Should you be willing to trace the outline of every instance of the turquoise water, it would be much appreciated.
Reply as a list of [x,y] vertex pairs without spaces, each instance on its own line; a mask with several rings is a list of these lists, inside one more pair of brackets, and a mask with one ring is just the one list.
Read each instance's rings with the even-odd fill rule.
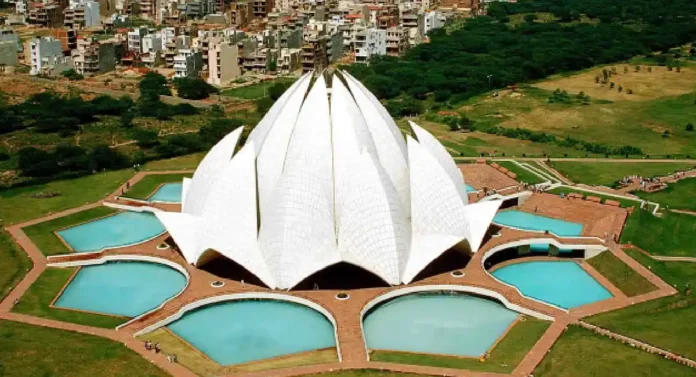
[[138,262],[110,262],[100,265],[86,266],[81,269],[61,295],[55,305],[61,307],[131,317],[136,317],[157,307],[183,289],[186,284],[185,276],[170,267],[154,263]]
[[472,192],[478,191],[476,189],[471,186],[467,184],[465,184],[466,190],[467,193]]
[[603,300],[613,297],[609,291],[600,284],[576,263],[571,261],[538,261],[518,263],[500,268],[491,274],[500,280],[516,287],[526,296],[563,308],[568,309]]
[[148,201],[153,202],[178,203],[182,202],[181,201],[183,183],[168,183],[160,186],[159,189],[148,198]]
[[549,231],[557,236],[566,237],[579,237],[582,233],[583,225],[576,223],[566,221],[515,210],[505,210],[507,211],[498,212],[492,221],[497,224],[521,229],[537,231]]
[[220,365],[230,365],[307,351],[336,347],[333,326],[322,314],[306,306],[288,302],[271,300],[246,300],[220,303],[207,306],[188,313],[167,327]]
[[506,308],[500,303],[490,300],[462,294],[447,295],[443,294],[414,294],[395,299],[377,308],[364,318],[364,330],[368,348],[409,352],[444,354],[474,357],[482,356],[504,333],[517,317],[517,313]]
[[75,252],[92,252],[110,248],[131,245],[143,242],[164,233],[165,229],[156,217],[152,213],[122,212],[117,214],[63,230],[57,232]]

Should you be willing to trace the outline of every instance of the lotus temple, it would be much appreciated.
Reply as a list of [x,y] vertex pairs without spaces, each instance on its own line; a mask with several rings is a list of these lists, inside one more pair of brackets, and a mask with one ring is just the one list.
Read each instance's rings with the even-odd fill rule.
[[[7,228],[34,261],[34,269],[21,284],[24,290],[47,272],[66,274],[65,284],[46,305],[52,310],[106,317],[119,325],[98,331],[86,325],[49,321],[45,324],[117,339],[175,375],[296,376],[346,369],[380,369],[431,375],[492,376],[528,376],[568,325],[581,323],[584,317],[672,294],[675,290],[628,256],[617,243],[629,211],[611,202],[547,192],[560,184],[531,164],[518,166],[544,179],[544,183],[533,185],[518,181],[516,174],[490,160],[456,163],[445,143],[414,122],[396,123],[369,89],[344,71],[312,72],[301,77],[279,98],[258,125],[237,128],[212,147],[194,171],[178,171],[188,177],[161,185],[144,200],[128,197],[129,190],[148,177],[176,172],[138,171],[125,185],[100,202]],[[655,286],[651,293],[629,298],[587,261],[610,252]],[[60,252],[41,250],[33,243],[28,228],[85,211],[107,211],[91,219],[56,229],[52,235]],[[403,360],[415,355],[501,365],[496,374],[433,366],[413,365]],[[496,359],[496,349],[521,341],[511,336],[523,327],[536,329],[518,359]],[[141,348],[144,341],[156,342],[166,353],[177,353],[179,364],[171,364]],[[22,294],[14,291],[0,306],[7,310]]]

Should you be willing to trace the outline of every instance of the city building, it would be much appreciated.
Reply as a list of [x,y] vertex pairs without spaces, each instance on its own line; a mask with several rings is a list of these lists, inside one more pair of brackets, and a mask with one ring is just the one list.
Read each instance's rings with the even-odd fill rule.
[[357,63],[367,63],[373,55],[386,55],[386,37],[387,33],[385,30],[374,28],[367,28],[361,25],[353,25],[353,38],[351,41],[352,48],[354,52],[354,61]]
[[131,31],[127,32],[128,46],[128,50],[134,53],[139,54],[143,52],[142,45],[142,40],[148,33],[148,29],[145,27],[139,27],[141,28],[136,28]]
[[100,3],[93,1],[84,1],[73,7],[64,10],[64,26],[70,28],[75,29],[88,28],[98,26],[101,24],[100,17]]
[[189,77],[195,77],[199,75],[203,65],[202,56],[200,52],[195,52],[190,49],[180,49],[177,54],[173,59],[173,67],[175,71],[174,77],[178,78]]
[[208,78],[207,82],[213,85],[224,85],[234,80],[242,74],[238,64],[239,52],[236,43],[226,42],[220,42],[213,45],[208,51],[208,58],[207,62],[208,72]]
[[0,66],[14,66],[18,65],[18,50],[16,42],[4,40],[5,41],[0,41]]
[[319,75],[310,89],[311,74],[304,75],[276,103],[262,123],[252,130],[245,145],[231,159],[243,131],[241,126],[221,140],[204,158],[191,179],[185,179],[181,212],[154,212],[171,236],[187,262],[195,265],[218,254],[239,264],[270,288],[291,289],[311,275],[338,263],[350,263],[373,273],[391,285],[408,284],[429,264],[448,250],[458,248],[476,253],[502,201],[492,200],[470,204],[461,172],[445,148],[429,133],[414,123],[410,123],[414,137],[403,137],[400,130],[376,98],[355,79],[344,73],[342,78],[333,76],[330,101],[324,75]]
[[64,56],[62,46],[60,41],[52,37],[42,37],[40,38],[35,38],[29,42],[29,54],[31,65],[30,75],[35,75],[42,74],[49,75],[56,75],[66,70],[74,68],[71,58]]
[[424,18],[424,34],[426,35],[432,30],[444,27],[446,19],[443,13],[438,11],[430,11],[425,13]]
[[63,51],[66,56],[70,55],[70,51],[71,51],[77,48],[77,39],[78,35],[76,30],[67,28],[62,28],[58,29],[51,29],[51,36],[56,39],[60,41],[61,45]]
[[267,17],[272,10],[274,6],[274,0],[251,0],[253,9],[253,16],[256,18],[263,18]]
[[86,76],[108,72],[114,70],[116,66],[116,55],[114,43],[98,43],[90,38],[80,38],[78,41],[78,48],[73,50],[72,59],[76,72]]
[[386,30],[387,34],[386,38],[387,42],[387,55],[394,56],[402,56],[409,47],[409,38],[408,31],[401,27],[391,27]]
[[47,5],[43,3],[34,3],[34,8],[30,9],[27,21],[32,24],[47,28],[58,28],[63,26],[64,16],[63,9],[56,5]]

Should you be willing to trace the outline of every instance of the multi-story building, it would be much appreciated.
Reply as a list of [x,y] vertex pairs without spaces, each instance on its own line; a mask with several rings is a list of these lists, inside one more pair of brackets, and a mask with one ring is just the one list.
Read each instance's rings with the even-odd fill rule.
[[144,36],[141,40],[141,50],[143,54],[156,54],[163,50],[162,45],[162,41],[161,34],[156,33],[154,34],[149,34]]
[[387,34],[386,38],[387,42],[386,51],[387,55],[394,56],[401,56],[405,53],[408,48],[409,44],[409,37],[408,32],[406,29],[396,26],[398,27],[391,27],[386,30]]
[[272,10],[275,2],[272,0],[251,0],[253,9],[253,16],[256,18],[263,18],[267,17]]
[[354,52],[354,61],[357,63],[367,63],[373,55],[386,55],[386,39],[387,31],[375,28],[369,28],[359,25],[353,25],[354,30],[353,37],[351,41],[351,47]]
[[306,72],[313,70],[320,70],[326,68],[329,64],[334,62],[342,56],[343,52],[343,39],[341,34],[335,28],[332,30],[327,22],[312,22],[305,26],[303,33],[303,42],[301,58],[303,71]]
[[465,11],[471,13],[476,13],[480,7],[480,0],[440,0],[440,8],[451,9],[455,9],[461,11]]
[[301,69],[301,49],[297,48],[284,48],[280,50],[280,54],[279,58],[277,62],[277,72],[280,74],[289,74]]
[[446,19],[443,13],[438,11],[429,11],[424,14],[424,34],[426,35],[432,30],[440,28],[444,26]]
[[242,0],[244,1],[233,2],[229,4],[226,10],[230,24],[240,28],[248,27],[248,23],[254,18],[253,6],[251,2],[246,0]]
[[34,8],[29,11],[28,22],[34,24],[47,28],[57,28],[62,27],[64,18],[63,9],[56,5],[46,5],[42,3],[35,3]]
[[20,15],[24,15],[27,13],[28,9],[28,1],[26,0],[16,0],[15,5],[15,13]]
[[42,37],[40,38],[35,38],[29,42],[29,53],[31,65],[30,75],[46,74],[50,75],[59,73],[65,70],[73,68],[71,58],[64,56],[61,42],[51,37]]
[[165,66],[168,68],[174,68],[174,59],[178,54],[180,49],[186,49],[190,48],[191,44],[191,38],[186,35],[179,35],[165,45],[164,56]]
[[100,6],[98,2],[92,1],[85,1],[72,8],[65,9],[64,14],[64,26],[74,29],[87,28],[101,25],[100,16]]
[[202,56],[200,52],[195,52],[190,49],[181,49],[174,59],[173,67],[175,71],[174,77],[178,78],[189,77],[194,77],[198,76],[202,68]]
[[84,39],[78,39],[78,48],[72,52],[72,58],[75,69],[78,73],[86,76],[108,72],[114,70],[116,65],[116,60],[115,47],[113,43],[98,43],[89,37]]
[[186,18],[201,18],[209,14],[216,13],[219,4],[217,0],[190,0],[184,4],[183,11]]
[[17,51],[21,51],[21,46],[19,36],[11,29],[6,29],[2,28],[4,29],[0,29],[0,42],[12,42],[17,47],[15,48]]
[[62,29],[51,29],[51,36],[56,39],[60,41],[61,45],[63,51],[66,56],[70,55],[70,51],[77,48],[77,31],[73,29],[60,28]]
[[236,43],[226,42],[220,42],[210,47],[208,54],[208,59],[207,63],[208,71],[208,77],[207,82],[213,85],[224,85],[234,80],[242,74],[238,64],[239,52]]
[[16,42],[10,41],[4,40],[6,41],[0,41],[0,67],[9,66],[14,66],[18,65],[18,51]]
[[141,28],[136,28],[128,32],[127,36],[128,40],[128,50],[134,53],[139,54],[143,52],[142,47],[142,40],[148,33],[148,29],[145,27],[139,27]]

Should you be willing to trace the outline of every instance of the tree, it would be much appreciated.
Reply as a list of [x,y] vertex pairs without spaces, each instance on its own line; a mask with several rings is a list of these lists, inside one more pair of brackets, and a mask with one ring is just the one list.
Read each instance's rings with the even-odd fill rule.
[[685,128],[686,131],[689,132],[695,131],[694,130],[694,125],[692,123],[688,123]]
[[33,147],[26,147],[21,149],[17,152],[18,160],[17,166],[23,175],[31,177],[46,177],[54,175],[59,172],[59,168],[52,154],[43,150]]
[[58,145],[53,153],[53,157],[60,168],[61,171],[73,172],[82,171],[88,168],[88,160],[86,151],[82,147],[64,144]]
[[101,144],[92,149],[89,154],[89,166],[91,170],[96,171],[106,169],[115,169],[122,168],[128,165],[128,159],[123,155],[114,149],[105,144]]
[[415,86],[408,89],[407,93],[415,99],[421,100],[425,99],[426,96],[428,91],[426,87],[422,86]]
[[164,76],[155,72],[148,72],[139,83],[139,89],[141,97],[147,100],[158,100],[160,95],[171,95],[171,91],[167,85],[167,81]]
[[72,69],[68,69],[68,70],[62,72],[61,75],[66,78],[72,81],[75,81],[84,79],[84,76],[78,73],[76,70]]
[[223,137],[244,124],[242,120],[238,119],[222,118],[214,118],[206,125],[202,126],[199,130],[199,134],[201,141],[209,145],[213,145],[220,141]]
[[185,77],[174,79],[174,85],[177,90],[177,93],[179,97],[187,99],[198,100],[207,98],[212,94],[218,93],[218,89],[202,80],[201,78],[196,78]]
[[450,90],[446,89],[439,89],[441,90],[436,90],[434,93],[434,97],[435,101],[440,102],[445,102],[449,100],[452,94]]
[[119,121],[120,126],[123,128],[129,128],[133,127],[134,114],[132,112],[128,111],[121,114]]
[[136,142],[136,145],[141,148],[150,148],[155,146],[159,143],[158,138],[158,131],[153,130],[138,128],[133,131],[131,135]]
[[292,84],[288,83],[278,82],[269,87],[268,92],[268,94],[273,101],[277,101],[282,95],[290,86]]
[[260,114],[264,114],[268,112],[268,111],[274,103],[272,99],[268,97],[262,97],[264,98],[257,99],[255,102],[256,108],[256,112]]
[[529,14],[526,14],[524,17],[525,22],[530,23],[532,23],[536,21],[537,19],[537,15],[533,13]]

